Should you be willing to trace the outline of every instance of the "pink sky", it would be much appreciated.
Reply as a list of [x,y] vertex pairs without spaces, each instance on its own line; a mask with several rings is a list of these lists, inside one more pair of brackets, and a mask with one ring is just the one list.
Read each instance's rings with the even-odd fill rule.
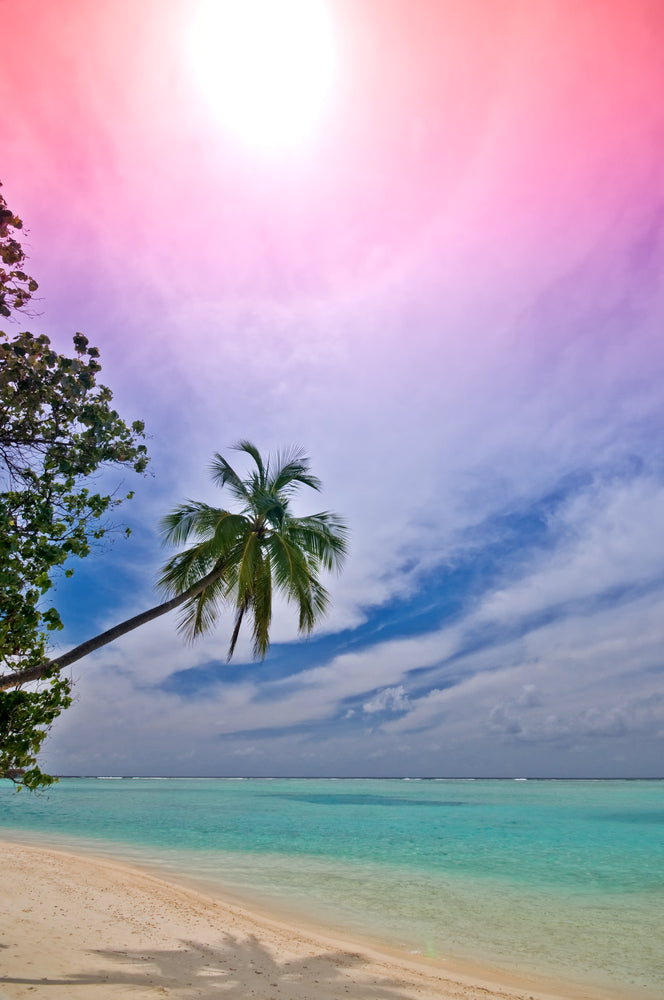
[[607,223],[627,225],[661,183],[651,155],[660,71],[661,19],[657,4],[488,2],[468,3],[336,2],[333,6],[342,58],[333,103],[310,145],[295,157],[259,159],[220,132],[187,62],[186,39],[193,3],[66,0],[65,4],[27,3],[2,12],[10,36],[21,40],[2,57],[6,179],[41,239],[61,240],[69,231],[83,259],[106,250],[116,266],[134,252],[136,271],[167,268],[167,279],[236,294],[288,295],[288,286],[316,294],[348,294],[349,285],[377,280],[400,259],[423,251],[435,232],[465,264],[471,251],[484,272],[500,268],[506,280],[521,280],[524,267],[548,267],[606,236]]

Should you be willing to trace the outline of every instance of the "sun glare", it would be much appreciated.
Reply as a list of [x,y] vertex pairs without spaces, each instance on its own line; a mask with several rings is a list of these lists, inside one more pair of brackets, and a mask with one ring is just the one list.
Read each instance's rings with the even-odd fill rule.
[[245,143],[267,150],[293,146],[305,138],[320,119],[331,90],[335,59],[334,30],[325,0],[203,0],[194,21],[191,38],[191,55],[198,78],[222,125]]

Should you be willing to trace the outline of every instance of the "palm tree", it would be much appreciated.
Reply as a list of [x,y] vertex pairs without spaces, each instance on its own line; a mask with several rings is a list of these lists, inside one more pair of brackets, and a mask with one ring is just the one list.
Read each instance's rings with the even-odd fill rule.
[[330,597],[318,579],[321,570],[340,570],[345,559],[347,530],[342,518],[328,511],[301,517],[290,512],[291,498],[302,485],[320,491],[321,481],[309,472],[309,460],[299,448],[263,460],[257,448],[249,441],[240,441],[234,448],[252,457],[256,469],[243,480],[218,452],[210,467],[215,484],[227,489],[240,507],[235,511],[211,506],[203,502],[187,501],[162,519],[161,528],[166,544],[192,543],[172,557],[164,566],[158,585],[169,599],[49,661],[0,677],[0,690],[11,688],[59,670],[143,624],[181,606],[179,628],[190,642],[214,628],[221,610],[231,604],[234,615],[234,624],[227,659],[233,655],[242,623],[248,616],[253,621],[253,654],[263,659],[268,649],[273,593],[277,591],[297,606],[299,633],[308,635],[326,612]]
[[326,610],[330,598],[318,579],[320,569],[341,569],[346,550],[346,527],[338,516],[327,511],[299,518],[290,511],[291,497],[302,484],[319,491],[322,483],[309,472],[309,463],[300,450],[292,450],[264,461],[254,444],[243,440],[234,448],[251,456],[256,470],[243,480],[223,456],[216,454],[211,467],[213,481],[229,491],[241,508],[235,512],[192,501],[185,502],[162,520],[162,529],[167,542],[179,545],[196,538],[193,544],[173,557],[165,566],[158,585],[173,596],[184,594],[202,578],[218,573],[200,592],[185,601],[179,627],[191,641],[212,628],[221,609],[232,602],[235,621],[227,659],[232,657],[243,620],[249,614],[253,620],[253,651],[255,658],[264,658],[269,645],[273,590],[281,593],[298,607],[300,633],[309,634]]

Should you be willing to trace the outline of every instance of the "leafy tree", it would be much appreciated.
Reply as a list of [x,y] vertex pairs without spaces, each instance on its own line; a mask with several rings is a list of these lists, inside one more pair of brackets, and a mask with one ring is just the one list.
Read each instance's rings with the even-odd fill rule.
[[[85,557],[106,530],[102,518],[122,500],[90,489],[91,476],[105,465],[123,466],[143,473],[148,461],[142,422],[137,421],[128,427],[112,407],[112,392],[97,382],[99,353],[80,332],[74,338],[75,356],[56,353],[47,337],[24,332],[11,336],[0,330],[0,664],[15,681],[8,687],[19,688],[21,672],[44,662],[48,634],[62,627],[57,609],[45,605],[44,596],[53,586],[54,576],[71,556]],[[37,691],[16,690],[0,696],[0,775],[19,776],[25,786],[34,787],[52,781],[37,768],[36,754],[52,721],[71,701],[69,683],[48,670],[41,675],[47,684]],[[22,228],[20,220],[10,212],[0,194],[0,315],[24,310],[38,284],[22,270],[25,256],[12,231]],[[63,575],[70,576],[73,570],[68,566]]]
[[230,603],[234,612],[234,627],[227,657],[232,658],[242,622],[247,615],[253,620],[254,656],[263,658],[268,650],[273,592],[278,592],[297,605],[300,633],[308,634],[325,613],[330,598],[318,578],[321,570],[341,569],[345,557],[347,529],[342,519],[329,511],[301,517],[291,513],[292,496],[301,485],[320,491],[321,483],[309,470],[309,459],[298,449],[263,460],[256,446],[244,440],[235,447],[252,457],[257,470],[243,480],[219,453],[212,463],[212,478],[222,488],[226,487],[240,507],[235,511],[187,500],[162,520],[162,532],[166,541],[177,545],[194,540],[166,563],[158,584],[170,599],[87,641],[52,661],[44,661],[0,679],[0,690],[41,678],[68,666],[128,632],[178,607],[182,609],[179,627],[190,641],[214,627],[221,609]]
[[20,243],[11,231],[22,229],[22,221],[10,211],[4,198],[0,193],[0,316],[7,318],[11,315],[12,309],[23,309],[29,302],[38,285],[34,278],[27,275],[22,269],[26,256]]

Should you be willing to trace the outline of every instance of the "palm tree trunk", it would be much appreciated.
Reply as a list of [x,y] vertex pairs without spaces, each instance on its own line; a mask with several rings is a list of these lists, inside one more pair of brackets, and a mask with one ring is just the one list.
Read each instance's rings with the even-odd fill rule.
[[28,668],[0,676],[0,691],[15,688],[31,681],[42,680],[48,671],[59,671],[116,639],[146,623],[171,611],[202,592],[206,587],[220,578],[224,570],[224,566],[216,568],[182,594],[130,618],[93,638],[75,647],[63,655]]

